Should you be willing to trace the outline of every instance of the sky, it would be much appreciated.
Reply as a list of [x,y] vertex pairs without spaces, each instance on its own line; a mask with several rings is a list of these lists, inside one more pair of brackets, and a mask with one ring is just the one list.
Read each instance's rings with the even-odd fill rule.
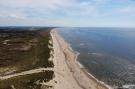
[[135,27],[135,0],[0,0],[0,26],[57,26],[76,27]]

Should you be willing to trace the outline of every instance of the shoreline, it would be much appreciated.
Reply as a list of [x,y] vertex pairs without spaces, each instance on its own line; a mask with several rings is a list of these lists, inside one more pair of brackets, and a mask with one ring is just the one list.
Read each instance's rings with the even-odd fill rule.
[[74,51],[71,47],[70,44],[66,43],[64,39],[54,30],[56,29],[53,29],[51,33],[53,36],[54,34],[57,40],[59,45],[60,45],[61,50],[63,53],[64,54],[66,63],[71,72],[73,77],[76,82],[77,82],[78,86],[80,86],[81,89],[112,89],[112,88],[108,86],[108,85],[101,81],[100,81],[97,79],[87,71],[86,70],[83,66],[77,59],[77,58],[79,54],[79,53]]

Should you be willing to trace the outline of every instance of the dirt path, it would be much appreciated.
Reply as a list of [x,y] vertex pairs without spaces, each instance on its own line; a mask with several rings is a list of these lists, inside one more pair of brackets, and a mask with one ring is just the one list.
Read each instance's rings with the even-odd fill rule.
[[18,76],[23,76],[24,75],[36,73],[43,72],[48,70],[52,70],[53,72],[53,68],[37,68],[39,69],[34,69],[26,71],[25,71],[18,73],[13,74],[4,76],[0,76],[0,80],[4,80],[7,79]]

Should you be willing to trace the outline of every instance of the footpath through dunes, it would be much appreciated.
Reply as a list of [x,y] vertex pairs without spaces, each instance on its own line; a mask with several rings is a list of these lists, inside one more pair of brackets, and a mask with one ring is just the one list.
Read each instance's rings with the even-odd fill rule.
[[2,76],[0,76],[0,80],[4,80],[14,77],[26,75],[31,74],[38,73],[46,71],[52,71],[54,69],[52,68],[37,68],[39,69],[34,69],[26,71],[24,71],[20,73],[16,73],[8,75]]
[[64,76],[60,76],[57,74],[55,74],[55,78],[58,82],[55,87],[55,89],[64,89],[62,88],[67,89],[111,89],[110,87],[99,81],[95,78],[94,77],[87,74],[75,63],[75,61],[77,57],[73,51],[69,46],[62,38],[63,37],[60,37],[54,29],[53,31],[52,29],[51,34],[53,40],[54,54],[54,66],[55,64],[54,70],[59,72],[59,73]]

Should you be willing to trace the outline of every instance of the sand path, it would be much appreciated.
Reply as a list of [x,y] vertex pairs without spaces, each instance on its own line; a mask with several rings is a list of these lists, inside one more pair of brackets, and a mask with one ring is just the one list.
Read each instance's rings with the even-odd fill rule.
[[3,80],[8,79],[14,77],[21,76],[29,74],[38,73],[43,72],[48,70],[52,70],[53,72],[53,68],[37,68],[39,69],[34,69],[26,71],[24,71],[19,73],[9,74],[11,75],[0,76],[0,80]]

